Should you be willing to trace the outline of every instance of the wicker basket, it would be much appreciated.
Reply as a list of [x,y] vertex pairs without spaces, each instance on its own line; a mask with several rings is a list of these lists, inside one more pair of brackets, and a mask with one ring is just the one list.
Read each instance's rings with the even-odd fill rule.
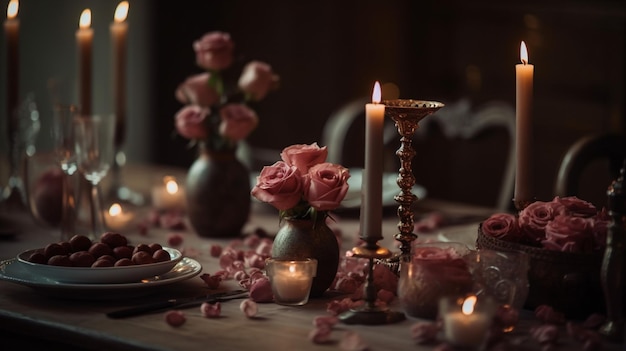
[[583,254],[548,250],[516,243],[500,240],[484,234],[482,230],[482,222],[478,229],[477,248],[481,248],[497,250],[518,250],[528,253],[530,260],[530,268],[528,274],[529,286],[529,293],[524,307],[533,310],[538,306],[544,304],[549,305],[562,312],[569,318],[585,318],[594,312],[601,313],[605,311],[604,297],[600,279],[601,266],[603,256],[602,252],[591,254]]

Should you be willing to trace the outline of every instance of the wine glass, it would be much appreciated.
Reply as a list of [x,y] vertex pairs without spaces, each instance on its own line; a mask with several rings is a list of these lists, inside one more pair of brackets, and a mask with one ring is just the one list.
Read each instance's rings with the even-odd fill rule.
[[107,175],[113,159],[115,116],[90,116],[82,115],[74,117],[74,131],[76,159],[78,169],[83,177],[87,180],[90,186],[90,202],[91,236],[94,237],[104,232],[104,224],[105,222],[101,196],[99,189],[99,183]]
[[75,178],[71,177],[77,172],[77,167],[75,149],[74,129],[73,122],[75,117],[78,113],[78,108],[73,105],[69,105],[55,104],[53,111],[53,121],[51,131],[51,135],[53,142],[53,148],[56,162],[59,166],[64,174],[62,188],[62,199],[61,240],[69,240],[75,231],[75,223],[77,219],[75,188]]

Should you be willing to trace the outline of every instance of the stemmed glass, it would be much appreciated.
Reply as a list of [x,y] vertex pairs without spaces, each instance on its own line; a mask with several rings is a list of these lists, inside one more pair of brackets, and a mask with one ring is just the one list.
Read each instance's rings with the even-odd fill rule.
[[104,232],[104,224],[105,222],[101,196],[99,189],[99,183],[106,175],[111,165],[113,158],[114,143],[113,142],[115,122],[114,116],[76,116],[74,119],[74,130],[76,159],[78,168],[83,177],[87,180],[90,186],[90,211],[92,236],[94,237]]
[[61,240],[68,240],[75,233],[75,223],[77,219],[76,205],[75,186],[72,182],[72,176],[77,172],[77,167],[75,150],[74,127],[73,121],[78,112],[77,106],[71,105],[64,105],[58,104],[54,106],[52,127],[51,132],[55,157],[56,161],[60,167],[64,174],[63,180],[62,199]]

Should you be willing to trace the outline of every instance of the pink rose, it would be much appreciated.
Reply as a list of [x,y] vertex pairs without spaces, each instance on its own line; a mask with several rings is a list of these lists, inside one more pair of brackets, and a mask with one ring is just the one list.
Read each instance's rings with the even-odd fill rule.
[[229,67],[233,60],[233,54],[234,44],[231,39],[229,34],[217,31],[205,34],[202,38],[193,43],[193,48],[196,54],[196,62],[198,66],[208,70],[222,70]]
[[258,118],[256,114],[253,110],[242,104],[228,104],[220,109],[220,116],[222,121],[219,128],[219,134],[233,141],[238,141],[247,137],[251,131],[255,129],[258,124]]
[[594,247],[594,238],[592,228],[592,219],[580,217],[572,217],[562,214],[555,217],[552,221],[547,224],[545,229],[546,233],[546,239],[542,241],[544,248],[562,251],[577,252],[583,252],[587,253],[592,251]]
[[257,183],[254,187],[251,192],[254,197],[261,201],[269,203],[279,210],[286,210],[292,208],[300,201],[302,192],[303,182],[299,171],[295,166],[291,166],[281,161],[277,161],[274,165],[263,167],[260,174],[257,178]]
[[289,165],[296,166],[302,174],[307,174],[311,166],[325,162],[328,152],[326,146],[320,148],[316,142],[310,145],[300,144],[292,145],[283,149],[280,155],[282,160]]
[[483,233],[490,236],[500,239],[514,242],[519,239],[520,235],[516,216],[506,213],[498,213],[492,215],[484,221],[481,228]]
[[563,205],[562,212],[571,216],[580,217],[591,217],[596,215],[597,211],[596,207],[592,204],[586,201],[580,199],[574,196],[559,198],[557,195],[552,201]]
[[308,173],[305,177],[304,186],[304,197],[312,207],[319,211],[324,211],[336,209],[344,198],[347,193],[349,187],[347,181],[350,176],[348,169],[342,166],[330,163],[321,163],[311,167]]
[[530,204],[520,212],[518,220],[522,236],[532,244],[536,244],[545,238],[545,226],[561,212],[563,205],[557,202],[547,202],[537,201]]
[[178,133],[182,136],[189,139],[202,139],[207,138],[208,132],[204,122],[209,113],[208,109],[193,105],[189,105],[182,108],[175,116],[175,123]]
[[175,93],[175,95],[178,101],[184,104],[190,104],[202,106],[207,108],[219,102],[220,97],[216,90],[209,86],[208,82],[210,77],[210,73],[203,73],[189,77],[182,83],[178,87]]
[[257,101],[261,100],[266,96],[270,89],[277,85],[279,77],[274,74],[270,65],[259,61],[252,61],[245,66],[237,84],[241,90],[250,96],[253,100]]

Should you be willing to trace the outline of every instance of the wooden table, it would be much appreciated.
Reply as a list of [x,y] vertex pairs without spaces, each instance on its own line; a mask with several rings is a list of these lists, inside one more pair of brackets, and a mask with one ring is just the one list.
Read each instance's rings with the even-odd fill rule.
[[[110,319],[105,314],[111,311],[147,302],[159,301],[175,297],[194,296],[207,292],[206,285],[198,276],[185,281],[161,287],[148,295],[124,299],[89,301],[54,298],[41,294],[35,289],[0,280],[0,344],[3,349],[44,347],[50,349],[131,350],[331,350],[340,349],[340,341],[345,333],[352,331],[358,333],[371,350],[432,350],[435,345],[419,346],[411,339],[410,327],[419,320],[410,318],[395,324],[374,326],[338,324],[333,331],[330,343],[321,345],[310,342],[307,337],[313,326],[312,322],[315,316],[327,315],[326,306],[330,301],[344,297],[330,293],[299,307],[282,306],[272,303],[259,304],[258,316],[249,320],[239,309],[239,300],[222,302],[222,317],[214,319],[204,318],[197,307],[184,310],[188,321],[176,329],[165,322],[163,312],[122,319]],[[27,213],[12,216],[19,230],[14,239],[0,241],[0,260],[11,258],[23,250],[44,245],[57,240],[58,230],[38,226]],[[203,265],[203,273],[215,273],[219,268],[218,260],[208,254],[211,244],[227,245],[232,239],[210,239],[199,237],[189,229],[181,233],[184,237],[182,248]],[[539,350],[540,346],[528,337],[528,329],[538,324],[530,311],[523,311],[523,317],[515,331],[507,337],[512,349]],[[476,223],[446,227],[437,233],[421,235],[419,239],[463,241],[472,245],[476,235]],[[249,232],[260,226],[272,234],[278,229],[277,211],[268,211],[257,203],[244,232]],[[358,219],[353,217],[338,217],[336,225],[340,227],[344,237],[342,249],[347,250],[353,246],[357,237]],[[145,237],[132,227],[124,233],[134,242],[154,242],[165,243],[171,231],[153,227]],[[396,233],[397,218],[391,215],[383,220],[383,246],[396,249],[392,237]],[[560,350],[582,350],[582,345],[566,336],[562,329]],[[446,205],[452,214],[472,214],[471,207]],[[222,290],[239,288],[234,280],[222,282]],[[623,350],[623,345],[605,343],[605,350]],[[140,220],[149,210],[141,207],[135,220]],[[401,307],[395,302],[391,308],[401,312]],[[484,213],[485,209],[474,209],[474,214]],[[434,205],[444,205],[435,201]]]

